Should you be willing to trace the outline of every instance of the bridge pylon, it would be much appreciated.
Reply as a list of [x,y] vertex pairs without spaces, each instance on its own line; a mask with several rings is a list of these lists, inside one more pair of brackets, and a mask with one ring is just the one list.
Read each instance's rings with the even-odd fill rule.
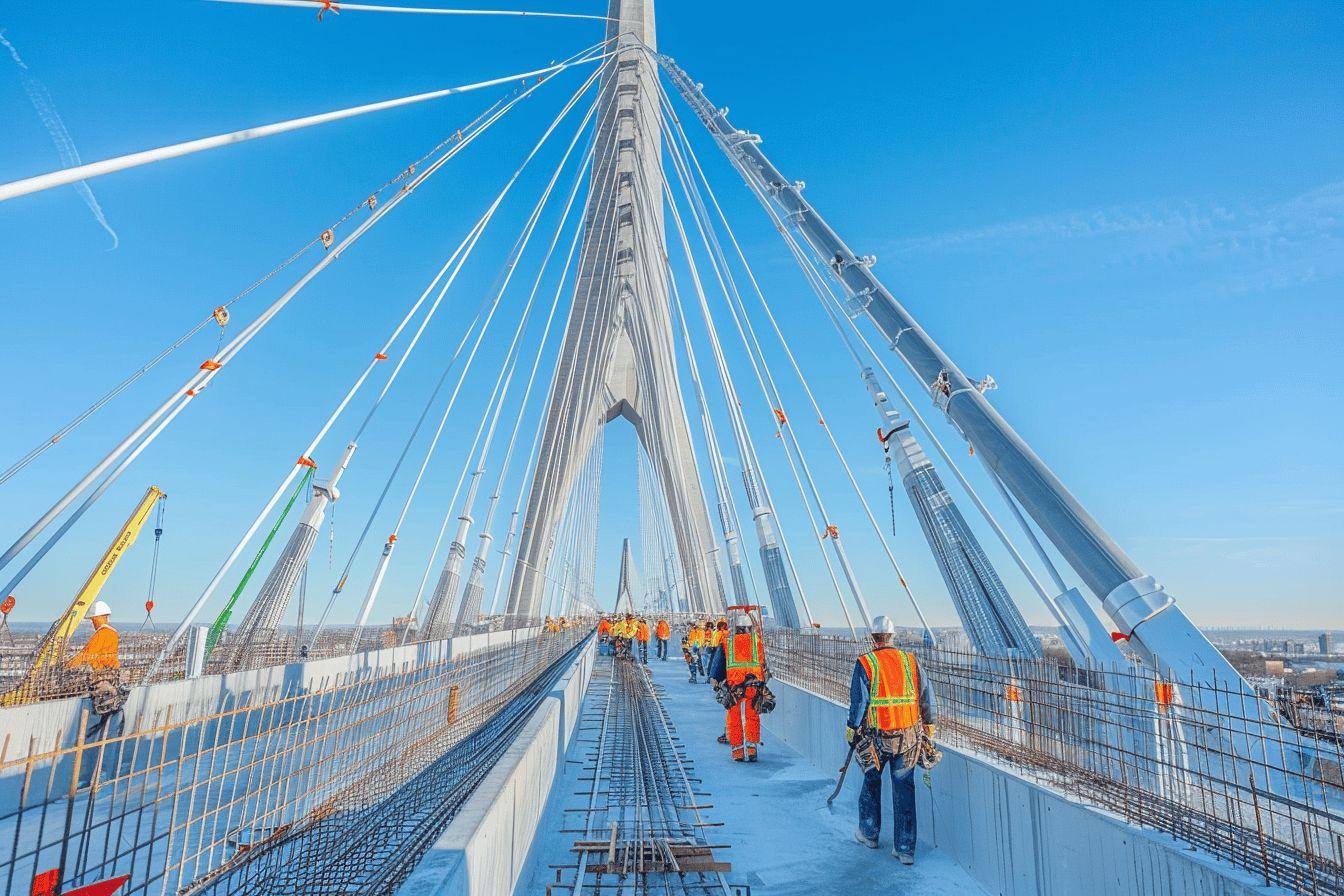
[[715,565],[716,549],[678,380],[667,287],[658,75],[651,53],[656,46],[653,0],[609,0],[607,35],[621,50],[608,61],[601,86],[595,151],[584,221],[585,231],[571,314],[552,389],[506,608],[509,616],[534,617],[540,612],[547,565],[556,541],[556,530],[581,467],[602,426],[620,416],[631,422],[652,463],[654,476],[665,497],[690,610],[707,613],[724,605]]

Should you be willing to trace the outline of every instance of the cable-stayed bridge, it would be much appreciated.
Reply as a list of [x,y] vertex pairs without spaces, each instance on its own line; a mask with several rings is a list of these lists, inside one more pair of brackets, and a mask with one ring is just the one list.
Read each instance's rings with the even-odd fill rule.
[[[551,103],[531,140],[507,146],[515,165],[389,331],[354,349],[360,364],[284,470],[259,470],[251,514],[170,632],[122,630],[122,676],[132,687],[117,728],[97,730],[80,682],[64,672],[73,633],[156,507],[162,534],[162,492],[148,492],[47,635],[9,643],[0,763],[0,849],[8,892],[65,892],[117,879],[123,893],[509,892],[554,865],[553,892],[787,892],[706,797],[738,786],[685,743],[667,675],[594,658],[592,630],[611,597],[596,585],[605,426],[620,417],[635,429],[639,551],[621,547],[620,605],[683,621],[747,602],[769,607],[767,651],[783,705],[766,729],[800,767],[831,764],[851,665],[876,614],[898,615],[938,690],[950,759],[920,797],[942,826],[925,836],[946,878],[909,878],[913,890],[966,886],[1001,892],[1260,892],[1261,886],[1324,894],[1344,889],[1341,747],[1290,728],[1202,635],[1172,594],[1124,552],[989,401],[993,378],[969,378],[791,179],[658,44],[653,0],[609,0],[601,40],[528,70],[141,151],[0,185],[1,200],[407,105],[482,95],[442,136],[232,300],[220,303],[152,360],[189,373],[24,528],[0,557],[3,593],[27,602],[31,575],[60,542],[101,543],[82,518],[96,504],[157,473],[139,458],[186,414],[209,414],[210,386],[264,350],[252,341],[294,321],[306,288],[447,172],[469,177],[473,154],[523,107]],[[854,374],[847,402],[870,404],[889,479],[873,489],[853,447],[834,434],[797,346],[825,337]],[[764,285],[725,194],[745,188],[778,233],[830,331],[790,333],[789,302]],[[448,447],[463,453],[428,556],[406,557],[400,539]],[[929,549],[967,638],[963,645],[928,623],[900,558]],[[313,562],[332,512],[357,491],[371,508],[327,582]],[[92,414],[111,415],[148,366],[119,382],[2,474],[7,481],[60,449]],[[455,284],[517,207],[520,220],[488,292],[458,298]],[[992,558],[1005,557],[1056,626],[1063,649],[1046,652]],[[360,449],[404,396],[415,408],[390,462],[367,463]],[[331,14],[448,15],[453,10],[280,0],[239,0]],[[866,578],[847,549],[850,532],[866,532],[884,575]],[[898,539],[885,525],[881,493],[916,516],[919,534]],[[490,866],[490,824],[507,825],[514,860]],[[219,341],[207,358],[185,362],[179,348],[214,327]],[[1020,842],[984,826],[988,792],[1017,801],[993,807]],[[409,395],[402,371],[428,364],[432,389]],[[1104,872],[1059,857],[1091,848],[1108,852]],[[834,886],[823,867],[795,872],[810,893]],[[577,803],[565,788],[565,753],[584,770]],[[424,570],[411,594],[391,585],[405,565]],[[451,340],[430,326],[447,316],[462,324]],[[486,396],[478,420],[461,409],[470,394]],[[508,786],[526,772],[531,808]],[[1068,826],[1091,831],[1088,845],[1070,844]],[[821,630],[835,608],[845,629]],[[944,443],[966,442],[963,462]]]

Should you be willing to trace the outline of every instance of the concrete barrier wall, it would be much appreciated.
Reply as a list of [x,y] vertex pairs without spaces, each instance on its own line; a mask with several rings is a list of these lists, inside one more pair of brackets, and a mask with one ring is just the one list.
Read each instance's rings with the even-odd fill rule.
[[[494,647],[537,637],[536,627],[471,635],[219,675],[210,675],[188,680],[162,682],[133,688],[124,709],[127,732],[152,723],[171,709],[173,719],[198,717],[218,711],[228,701],[234,706],[251,701],[262,702],[290,692],[370,675],[388,675]],[[80,696],[0,709],[0,728],[7,761],[27,757],[31,743],[36,754],[75,744],[78,720],[89,702]]]
[[591,674],[595,653],[592,641],[541,703],[513,742],[398,891],[398,896],[504,896],[513,892],[526,865],[550,793],[575,730]]
[[[1263,896],[1288,892],[1258,885],[1251,875],[1154,831],[1137,828],[1104,811],[1080,803],[965,751],[943,746],[944,760],[930,773],[927,785],[917,779],[920,845],[941,850],[969,872],[988,892],[1005,896],[1070,896],[1084,892],[1092,896]],[[777,695],[777,710],[764,718],[764,728],[828,774],[836,774],[847,750],[844,740],[847,707],[775,678],[770,685]],[[858,786],[863,773],[853,764],[842,792],[836,799],[836,811],[857,813]]]

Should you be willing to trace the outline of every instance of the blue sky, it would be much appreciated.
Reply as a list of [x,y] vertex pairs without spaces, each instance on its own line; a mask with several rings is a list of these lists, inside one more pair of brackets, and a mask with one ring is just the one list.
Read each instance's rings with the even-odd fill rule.
[[[1093,9],[1072,5],[881,6],[863,20],[794,2],[716,4],[662,3],[659,41],[764,147],[859,252],[878,256],[878,273],[968,373],[998,379],[994,402],[1128,552],[1204,624],[1340,626],[1344,525],[1338,366],[1344,319],[1344,17],[1337,5],[1212,3]],[[89,182],[118,248],[73,187],[0,204],[3,466],[494,99],[478,93],[204,154]],[[283,118],[526,70],[597,40],[595,23],[355,15],[316,21],[310,12],[180,2],[4,7],[0,28],[43,85],[85,161]],[[581,77],[570,73],[518,110],[312,285],[140,462],[20,590],[16,618],[47,619],[67,601],[136,497],[153,481],[170,493],[157,617],[177,618],[360,366],[505,179]],[[692,135],[825,412],[884,526],[887,488],[862,386],[826,326],[783,246],[711,144]],[[450,307],[363,445],[336,514],[334,566],[338,568],[468,312],[490,286],[537,190],[558,159],[559,142],[540,157],[452,294]],[[0,492],[0,538],[7,543],[112,442],[215,349],[207,331]],[[404,532],[379,619],[408,605],[482,407],[506,328],[491,335]],[[1,181],[50,170],[61,161],[13,61],[0,55]],[[827,446],[813,432],[806,443],[874,604],[911,620]],[[618,422],[609,433],[599,534],[599,593],[613,592],[621,536],[636,535],[632,431]],[[765,465],[820,619],[838,621],[775,445],[762,443]],[[908,507],[898,504],[896,550],[935,622],[955,619]],[[149,569],[147,542],[129,557],[106,594],[123,605],[140,603]],[[367,546],[337,617],[352,617],[378,550]],[[1046,621],[1038,603],[994,553],[1030,619]],[[333,580],[324,543],[315,556],[312,591],[324,594]],[[356,420],[339,423],[321,456],[333,457]],[[238,305],[237,321],[249,320],[275,288]],[[598,4],[553,2],[544,8],[594,12]],[[747,408],[764,440],[769,409]],[[784,379],[785,359],[772,345],[771,363]]]

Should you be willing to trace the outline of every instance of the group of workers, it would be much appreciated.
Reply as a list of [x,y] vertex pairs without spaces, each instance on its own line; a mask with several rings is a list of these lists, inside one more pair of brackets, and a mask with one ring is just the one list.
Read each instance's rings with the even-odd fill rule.
[[632,613],[627,613],[622,616],[605,616],[598,622],[598,636],[601,643],[610,647],[611,651],[618,656],[634,656],[634,650],[637,644],[640,662],[648,665],[648,649],[651,638],[656,641],[656,658],[665,661],[668,657],[668,645],[671,635],[671,626],[667,618],[657,618],[652,628],[647,618],[637,617]]
[[[931,681],[921,674],[916,656],[893,645],[896,629],[890,617],[875,617],[870,635],[873,648],[856,659],[851,673],[849,710],[844,734],[850,750],[845,764],[856,758],[864,773],[858,800],[859,820],[854,839],[865,847],[877,849],[882,825],[883,774],[890,779],[895,832],[892,855],[905,865],[913,864],[917,831],[914,770],[931,767],[940,757],[933,741],[936,730],[936,705]],[[757,762],[761,743],[760,716],[774,708],[774,698],[767,685],[770,675],[758,627],[746,612],[735,611],[730,629],[729,618],[700,618],[688,622],[680,641],[690,684],[705,679],[714,690],[716,699],[725,709],[725,729],[718,741],[730,746],[734,762]],[[603,618],[598,625],[599,638],[618,655],[630,655],[630,644],[641,644],[641,658],[647,663],[648,621],[631,615]],[[667,619],[657,619],[658,657],[665,660],[670,627]]]
[[[895,625],[887,616],[873,619],[871,650],[856,659],[851,675],[849,708],[845,732],[850,759],[857,758],[864,775],[859,797],[859,822],[854,839],[864,847],[878,848],[882,817],[882,780],[885,771],[891,782],[895,832],[892,854],[904,864],[913,864],[917,831],[914,774],[916,767],[930,768],[940,757],[933,741],[936,730],[936,705],[931,681],[921,674],[915,654],[893,646]],[[728,618],[692,620],[680,641],[692,685],[704,675],[725,711],[725,730],[718,740],[731,748],[733,762],[757,762],[760,743],[760,715],[773,709],[774,699],[767,685],[770,676],[758,627],[747,613],[737,609],[730,631]],[[85,743],[119,737],[126,691],[120,679],[119,636],[110,624],[111,608],[97,600],[88,613],[94,632],[82,649],[64,664],[67,670],[84,675],[92,708]],[[657,640],[657,657],[665,662],[672,628],[667,618],[657,618],[651,628],[648,619],[630,614],[602,617],[597,628],[600,642],[618,656],[633,657],[632,645],[638,645],[640,662],[648,664],[648,641]],[[546,617],[543,629],[552,633],[575,627],[567,617]],[[88,787],[97,764],[89,762],[81,770],[80,787]]]

